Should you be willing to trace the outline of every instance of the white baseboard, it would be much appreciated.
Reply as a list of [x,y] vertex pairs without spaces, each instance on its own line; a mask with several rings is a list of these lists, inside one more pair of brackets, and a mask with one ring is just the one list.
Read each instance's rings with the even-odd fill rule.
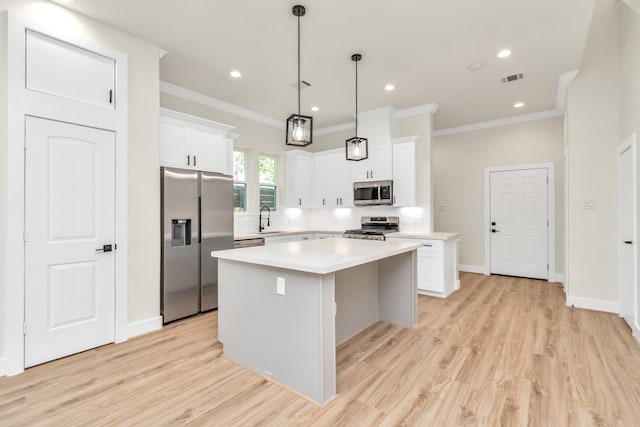
[[472,273],[485,274],[485,270],[484,266],[480,266],[466,265],[458,264],[458,269],[459,271]]
[[162,327],[162,316],[159,316],[128,324],[128,338],[130,338],[150,332],[161,329]]
[[564,274],[561,274],[558,273],[554,274],[550,274],[548,281],[551,282],[556,282],[564,284]]
[[577,297],[573,297],[567,296],[566,301],[566,306],[571,306],[576,308],[580,308],[619,314],[619,304],[616,302],[600,300],[585,298]]

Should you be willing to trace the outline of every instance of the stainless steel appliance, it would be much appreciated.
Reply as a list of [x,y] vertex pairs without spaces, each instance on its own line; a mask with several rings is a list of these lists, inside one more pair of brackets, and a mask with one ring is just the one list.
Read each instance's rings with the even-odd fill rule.
[[385,235],[386,234],[399,231],[399,217],[395,216],[388,216],[370,217],[366,216],[361,218],[361,229],[346,230],[342,237],[346,238],[376,240],[386,240]]
[[162,226],[161,267],[161,309],[164,323],[216,308],[218,304],[217,289],[217,259],[210,257],[211,251],[234,248],[233,225],[233,177],[221,174],[169,168],[161,168],[161,222]]
[[382,205],[393,205],[393,180],[386,180],[381,181],[354,182],[353,186],[354,198],[354,205],[359,206]]

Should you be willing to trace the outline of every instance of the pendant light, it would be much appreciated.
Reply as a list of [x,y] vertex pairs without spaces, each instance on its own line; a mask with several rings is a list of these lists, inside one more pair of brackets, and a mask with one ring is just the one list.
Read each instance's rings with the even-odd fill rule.
[[297,65],[298,79],[297,83],[298,87],[298,113],[290,115],[286,122],[286,144],[289,145],[303,147],[310,145],[312,142],[312,136],[313,118],[310,116],[304,116],[300,114],[300,85],[301,81],[300,76],[300,17],[305,15],[305,7],[301,5],[295,5],[292,9],[292,14],[298,18],[298,56]]
[[368,158],[368,138],[358,137],[358,76],[357,67],[358,63],[362,58],[362,54],[352,54],[351,59],[356,63],[355,95],[356,127],[355,132],[356,136],[346,140],[346,159],[352,161],[360,161]]

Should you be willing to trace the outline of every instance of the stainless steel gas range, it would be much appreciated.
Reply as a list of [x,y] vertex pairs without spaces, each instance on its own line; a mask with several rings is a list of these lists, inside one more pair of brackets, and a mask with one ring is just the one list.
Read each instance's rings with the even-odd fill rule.
[[377,240],[386,241],[385,234],[391,233],[399,231],[399,217],[395,216],[382,216],[370,217],[366,216],[361,218],[361,229],[354,229],[345,231],[343,235],[344,238]]

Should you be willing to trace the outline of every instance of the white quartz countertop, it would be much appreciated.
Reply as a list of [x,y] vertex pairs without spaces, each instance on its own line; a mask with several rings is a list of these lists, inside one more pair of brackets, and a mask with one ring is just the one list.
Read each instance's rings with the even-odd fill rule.
[[257,233],[242,233],[234,235],[234,240],[242,240],[258,238],[265,238],[283,236],[306,234],[342,234],[346,230],[324,230],[305,229],[301,230],[292,230],[270,231],[263,232]]
[[422,247],[420,243],[389,241],[378,241],[334,238],[310,240],[292,242],[271,246],[260,246],[211,252],[211,256],[222,259],[319,274],[326,274],[411,251]]
[[429,233],[423,232],[397,232],[395,233],[390,233],[386,234],[386,238],[403,238],[420,239],[443,240],[448,240],[459,239],[462,235],[461,233],[445,232],[433,232]]

